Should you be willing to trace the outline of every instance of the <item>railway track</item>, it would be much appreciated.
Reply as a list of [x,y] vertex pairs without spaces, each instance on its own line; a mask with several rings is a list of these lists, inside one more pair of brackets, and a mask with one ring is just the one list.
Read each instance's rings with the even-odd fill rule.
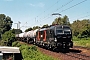
[[75,58],[77,60],[90,60],[90,56],[86,55],[87,54],[78,53],[68,52],[70,53],[65,53],[65,55],[72,57],[70,58]]

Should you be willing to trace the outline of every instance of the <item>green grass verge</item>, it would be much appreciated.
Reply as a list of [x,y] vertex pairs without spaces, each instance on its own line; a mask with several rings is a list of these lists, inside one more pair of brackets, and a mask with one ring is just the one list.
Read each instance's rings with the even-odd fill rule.
[[38,50],[36,46],[29,46],[26,44],[20,44],[19,42],[15,42],[11,45],[14,46],[20,47],[21,52],[23,57],[23,60],[58,60],[50,56],[48,56],[42,53]]
[[90,38],[80,38],[82,39],[75,37],[73,38],[74,46],[79,46],[86,47],[90,48]]

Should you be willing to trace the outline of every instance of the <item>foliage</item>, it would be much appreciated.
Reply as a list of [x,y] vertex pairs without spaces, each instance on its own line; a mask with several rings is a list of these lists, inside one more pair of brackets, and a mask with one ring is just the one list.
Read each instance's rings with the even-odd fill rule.
[[6,46],[6,42],[2,40],[0,42],[0,46]]
[[47,28],[48,26],[48,24],[46,24],[41,27],[43,28]]
[[13,44],[11,43],[15,41],[15,35],[12,30],[9,31],[5,32],[2,36],[2,40],[4,41],[5,45],[10,46]]
[[39,26],[35,26],[34,25],[33,30],[40,28]]
[[27,32],[33,30],[31,27],[27,29],[24,31]]
[[78,20],[74,21],[71,25],[72,30],[73,34],[73,36],[81,37],[84,36],[88,36],[86,37],[90,36],[90,28],[89,19],[83,19],[85,20],[80,20],[82,21]]
[[6,14],[0,14],[0,32],[1,34],[5,33],[5,32],[10,30],[12,26],[13,21],[12,21],[10,17],[5,15]]
[[63,18],[59,17],[55,19],[52,23],[53,24],[66,25],[67,25],[71,26],[72,30],[73,36],[82,37],[80,38],[84,37],[85,37],[85,38],[90,36],[90,22],[89,24],[90,20],[89,19],[77,20],[76,20],[71,24],[70,24],[68,16],[65,15]]
[[53,24],[65,25],[70,25],[70,24],[68,16],[65,15],[63,18],[59,17],[55,19],[52,23]]
[[[43,54],[39,51],[36,46],[28,46],[27,44],[21,44],[19,47],[20,47],[21,53],[23,57],[23,60],[57,60],[49,56],[47,56]],[[13,46],[18,46],[16,44],[20,44],[19,42],[15,42],[12,44]],[[15,44],[15,45],[14,45]]]
[[15,34],[19,34],[22,33],[22,30],[18,29],[12,29],[12,30]]
[[13,42],[12,45],[14,47],[20,47],[22,45],[17,41],[15,42]]

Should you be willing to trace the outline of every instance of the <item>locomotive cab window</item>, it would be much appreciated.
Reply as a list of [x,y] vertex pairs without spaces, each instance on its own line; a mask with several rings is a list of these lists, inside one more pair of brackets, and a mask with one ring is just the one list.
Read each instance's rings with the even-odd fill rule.
[[64,27],[63,29],[65,34],[71,34],[71,31],[69,27]]
[[62,26],[58,26],[57,28],[56,26],[56,34],[63,34],[63,30]]
[[64,30],[64,33],[67,34],[71,34],[70,30]]
[[57,29],[56,32],[56,34],[62,34],[63,32],[63,30],[61,29]]

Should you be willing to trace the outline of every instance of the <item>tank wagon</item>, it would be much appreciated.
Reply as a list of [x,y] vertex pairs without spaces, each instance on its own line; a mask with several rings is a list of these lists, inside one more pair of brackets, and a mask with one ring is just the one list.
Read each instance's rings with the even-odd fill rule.
[[16,34],[15,38],[16,36],[16,40],[21,40],[19,41],[23,40],[23,34],[25,33],[19,33],[21,34]]
[[68,50],[69,48],[73,47],[72,36],[72,31],[69,26],[63,25],[54,25],[56,26],[52,26],[48,28],[44,28],[37,31],[36,34],[36,42],[34,42],[38,45],[43,46],[50,48],[55,48]]
[[35,39],[36,33],[38,29],[34,30],[32,30],[27,32],[19,33],[21,34],[16,34],[16,39],[24,42],[30,43],[34,43]]

